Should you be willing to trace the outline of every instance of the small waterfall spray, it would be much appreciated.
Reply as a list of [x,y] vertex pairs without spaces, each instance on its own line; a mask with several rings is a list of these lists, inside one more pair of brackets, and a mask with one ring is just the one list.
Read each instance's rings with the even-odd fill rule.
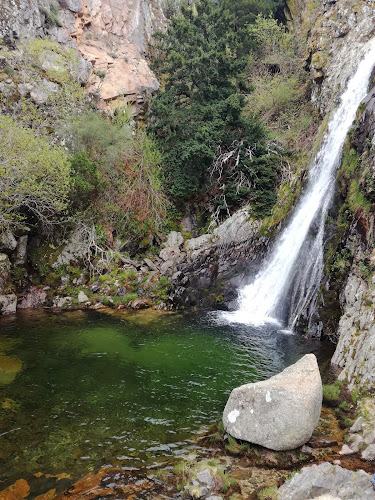
[[[353,122],[359,105],[366,95],[370,77],[375,61],[375,38],[365,45],[362,58],[355,73],[350,79],[346,89],[341,98],[341,102],[329,123],[328,128],[319,151],[314,160],[310,173],[309,181],[305,192],[302,196],[291,220],[277,240],[273,251],[255,278],[254,282],[244,287],[240,292],[240,302],[239,309],[233,312],[223,313],[224,318],[231,322],[259,325],[269,322],[279,323],[285,314],[285,301],[293,305],[294,316],[288,326],[293,327],[302,311],[310,303],[317,291],[323,274],[323,245],[325,221],[334,191],[335,172],[339,165],[343,146],[346,136]],[[317,228],[314,240],[305,242],[313,223]],[[306,246],[304,256],[301,256],[301,249]],[[292,284],[294,288],[289,297],[289,291]],[[298,273],[298,283],[293,283]]]

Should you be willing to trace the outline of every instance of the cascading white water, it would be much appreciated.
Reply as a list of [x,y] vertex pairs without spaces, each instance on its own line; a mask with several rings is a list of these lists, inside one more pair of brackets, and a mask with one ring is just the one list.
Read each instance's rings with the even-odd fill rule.
[[[370,77],[375,61],[375,38],[364,46],[363,55],[356,72],[349,81],[346,89],[341,98],[341,103],[329,123],[328,128],[319,151],[313,163],[307,188],[300,201],[290,222],[278,239],[273,251],[252,283],[243,288],[240,292],[240,305],[238,310],[234,312],[222,313],[227,321],[259,325],[269,322],[278,322],[277,308],[283,301],[283,297],[290,286],[291,280],[298,257],[313,221],[318,218],[318,228],[317,235],[312,247],[315,251],[315,258],[311,259],[303,264],[305,268],[300,280],[302,286],[306,286],[306,280],[303,275],[309,273],[321,274],[321,268],[315,262],[323,260],[316,257],[316,255],[322,257],[324,228],[327,213],[334,191],[335,172],[340,162],[342,149],[346,136],[354,120],[359,105],[366,95]],[[297,306],[301,308],[309,294],[301,293]]]

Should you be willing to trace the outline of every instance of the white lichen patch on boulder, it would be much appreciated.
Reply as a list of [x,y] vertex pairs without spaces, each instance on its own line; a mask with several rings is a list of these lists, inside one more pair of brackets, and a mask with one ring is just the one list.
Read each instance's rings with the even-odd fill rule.
[[273,450],[285,450],[297,448],[309,440],[319,420],[322,403],[322,384],[320,374],[315,355],[309,353],[289,368],[265,381],[247,384],[234,389],[231,394],[224,411],[223,420],[225,430],[233,437],[266,447]]

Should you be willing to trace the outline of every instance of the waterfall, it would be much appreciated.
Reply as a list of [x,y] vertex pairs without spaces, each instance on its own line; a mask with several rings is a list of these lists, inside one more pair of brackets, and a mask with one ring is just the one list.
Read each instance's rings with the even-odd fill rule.
[[[375,38],[364,46],[363,56],[354,75],[349,79],[346,90],[342,93],[340,104],[330,120],[327,131],[310,170],[308,185],[297,206],[289,224],[277,239],[273,250],[252,283],[240,290],[238,311],[222,313],[227,321],[259,325],[269,322],[281,323],[293,303],[294,317],[289,320],[289,326],[293,327],[298,316],[312,299],[318,288],[323,274],[323,244],[325,220],[334,193],[335,173],[340,163],[342,150],[346,136],[355,118],[358,107],[366,95],[372,70],[375,62]],[[316,235],[311,239],[306,239],[313,228]],[[298,274],[298,283],[293,283]]]

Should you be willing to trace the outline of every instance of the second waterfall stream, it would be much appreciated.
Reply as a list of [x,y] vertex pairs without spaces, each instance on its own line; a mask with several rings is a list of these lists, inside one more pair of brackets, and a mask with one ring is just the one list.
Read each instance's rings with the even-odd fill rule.
[[[290,287],[299,270],[301,275],[296,286],[301,287],[294,305],[294,317],[289,318],[289,327],[293,327],[298,310],[305,306],[311,297],[314,282],[320,281],[322,272],[324,227],[328,209],[331,203],[335,187],[335,173],[340,163],[342,150],[346,136],[355,118],[358,107],[367,94],[370,77],[375,63],[375,39],[371,39],[363,48],[362,57],[354,74],[349,80],[340,102],[329,123],[328,128],[319,150],[313,162],[307,187],[298,204],[292,219],[276,241],[273,251],[263,264],[253,282],[240,290],[238,311],[222,313],[226,321],[257,325],[269,322],[281,323],[285,318],[285,309],[290,309],[293,293],[290,292]],[[313,222],[317,225],[316,233],[308,251],[301,260],[301,251]]]

